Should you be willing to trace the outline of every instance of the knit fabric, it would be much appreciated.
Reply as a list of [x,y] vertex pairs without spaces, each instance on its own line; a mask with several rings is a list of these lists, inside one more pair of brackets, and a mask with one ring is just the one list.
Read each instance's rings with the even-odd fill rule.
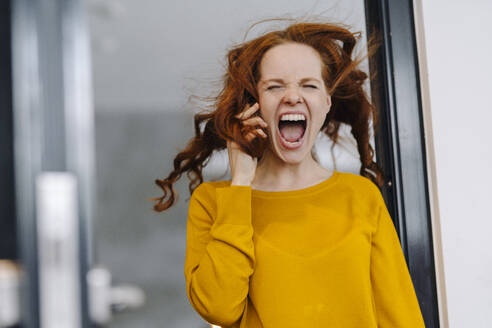
[[200,316],[208,322],[226,328],[279,328],[319,327],[326,328],[425,328],[424,322],[414,288],[395,228],[379,189],[367,178],[350,173],[334,171],[333,175],[321,183],[299,190],[270,192],[254,190],[249,186],[231,186],[231,181],[204,182],[195,189],[190,199],[188,214],[186,249],[184,272],[188,299]]

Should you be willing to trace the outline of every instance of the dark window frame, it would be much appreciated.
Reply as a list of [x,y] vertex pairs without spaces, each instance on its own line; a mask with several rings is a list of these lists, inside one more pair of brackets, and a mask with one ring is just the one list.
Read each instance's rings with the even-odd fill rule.
[[371,92],[373,101],[379,111],[381,128],[375,135],[375,141],[377,162],[383,170],[386,183],[381,189],[398,233],[426,325],[429,328],[439,327],[439,318],[430,206],[426,164],[425,139],[423,120],[418,57],[412,0],[365,0],[366,24],[368,33],[379,33],[383,38],[381,47],[374,57],[369,60],[371,75],[376,72],[371,81]]
[[15,199],[13,153],[13,129],[12,94],[12,79],[11,36],[10,1],[0,1],[0,109],[0,205],[0,259],[18,260],[17,239],[17,228],[15,210]]

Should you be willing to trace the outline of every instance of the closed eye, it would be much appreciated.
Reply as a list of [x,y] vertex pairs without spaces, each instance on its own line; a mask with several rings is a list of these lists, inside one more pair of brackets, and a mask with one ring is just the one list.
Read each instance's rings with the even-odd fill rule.
[[280,86],[278,85],[274,85],[267,87],[267,90],[272,90],[273,89],[280,88]]
[[304,87],[317,89],[317,86],[313,85],[304,85]]

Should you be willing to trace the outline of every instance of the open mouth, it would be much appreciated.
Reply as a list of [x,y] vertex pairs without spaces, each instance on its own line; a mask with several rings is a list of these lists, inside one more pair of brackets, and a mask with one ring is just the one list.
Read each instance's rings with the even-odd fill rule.
[[298,142],[304,135],[306,128],[306,123],[305,119],[300,121],[279,121],[279,131],[282,138],[286,141],[291,143]]
[[291,114],[283,115],[282,116],[278,124],[278,133],[281,144],[286,148],[291,150],[299,148],[303,143],[305,134],[307,127],[307,121],[305,115],[296,113],[292,115]]

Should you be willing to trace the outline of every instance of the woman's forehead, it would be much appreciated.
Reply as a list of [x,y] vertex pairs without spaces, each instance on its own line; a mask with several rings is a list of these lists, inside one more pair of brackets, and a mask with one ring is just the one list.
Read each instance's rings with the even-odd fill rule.
[[273,47],[265,53],[260,64],[262,80],[275,79],[291,79],[294,77],[301,79],[310,77],[319,79],[321,76],[322,63],[319,54],[312,48],[306,45],[295,43],[288,43]]

